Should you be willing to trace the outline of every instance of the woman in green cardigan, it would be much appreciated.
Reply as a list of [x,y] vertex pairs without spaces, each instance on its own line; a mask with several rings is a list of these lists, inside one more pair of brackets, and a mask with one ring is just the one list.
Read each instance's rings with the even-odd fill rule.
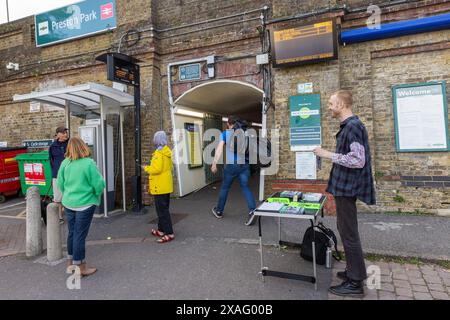
[[100,204],[102,194],[106,185],[104,180],[98,169],[96,164],[90,156],[90,150],[86,144],[78,137],[70,138],[67,148],[65,159],[62,163],[57,178],[57,183],[63,195],[62,201],[67,219],[69,232],[67,241],[68,259],[68,266],[74,265],[79,267],[81,276],[88,276],[96,272],[97,268],[91,268],[87,267],[85,259],[85,243],[96,207]]

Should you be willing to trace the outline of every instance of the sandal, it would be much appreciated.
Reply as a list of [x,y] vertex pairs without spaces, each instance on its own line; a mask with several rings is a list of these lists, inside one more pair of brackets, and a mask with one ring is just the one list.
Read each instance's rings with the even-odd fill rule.
[[156,241],[159,243],[164,243],[172,241],[175,238],[174,235],[164,235],[159,239]]
[[151,233],[153,236],[161,238],[162,237],[165,235],[164,233],[158,230],[153,229],[152,228]]

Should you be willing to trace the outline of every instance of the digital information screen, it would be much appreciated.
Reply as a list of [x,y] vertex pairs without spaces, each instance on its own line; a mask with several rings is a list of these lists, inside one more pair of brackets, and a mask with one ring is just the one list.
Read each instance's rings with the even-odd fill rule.
[[138,65],[121,59],[116,57],[111,57],[113,63],[108,63],[108,80],[135,86],[140,85],[137,81],[138,77]]
[[337,46],[336,25],[334,19],[329,21],[319,22],[287,29],[275,30],[271,31],[273,40],[272,47],[273,67],[291,66],[334,59],[337,59]]

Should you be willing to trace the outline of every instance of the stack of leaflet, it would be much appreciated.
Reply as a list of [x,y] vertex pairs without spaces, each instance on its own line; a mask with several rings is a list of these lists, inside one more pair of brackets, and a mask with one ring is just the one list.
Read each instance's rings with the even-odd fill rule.
[[296,214],[300,215],[305,213],[305,209],[301,207],[299,207],[287,205],[282,208],[281,207],[280,213],[283,214]]
[[297,201],[302,199],[302,197],[303,193],[299,191],[284,191],[280,193],[280,197],[285,198],[289,198],[293,200],[291,201],[297,202]]
[[302,200],[305,202],[314,203],[319,203],[322,198],[323,195],[320,193],[304,193],[303,196]]
[[275,212],[280,212],[280,211],[284,206],[284,204],[283,203],[273,202],[265,202],[257,208],[256,211]]

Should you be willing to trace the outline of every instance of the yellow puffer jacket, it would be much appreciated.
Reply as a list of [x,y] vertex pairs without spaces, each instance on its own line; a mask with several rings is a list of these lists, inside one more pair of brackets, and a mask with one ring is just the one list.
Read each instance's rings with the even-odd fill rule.
[[172,167],[172,152],[168,146],[164,146],[164,148],[160,150],[156,150],[153,154],[150,166],[145,166],[144,169],[149,175],[149,193],[153,195],[165,194],[173,192]]

